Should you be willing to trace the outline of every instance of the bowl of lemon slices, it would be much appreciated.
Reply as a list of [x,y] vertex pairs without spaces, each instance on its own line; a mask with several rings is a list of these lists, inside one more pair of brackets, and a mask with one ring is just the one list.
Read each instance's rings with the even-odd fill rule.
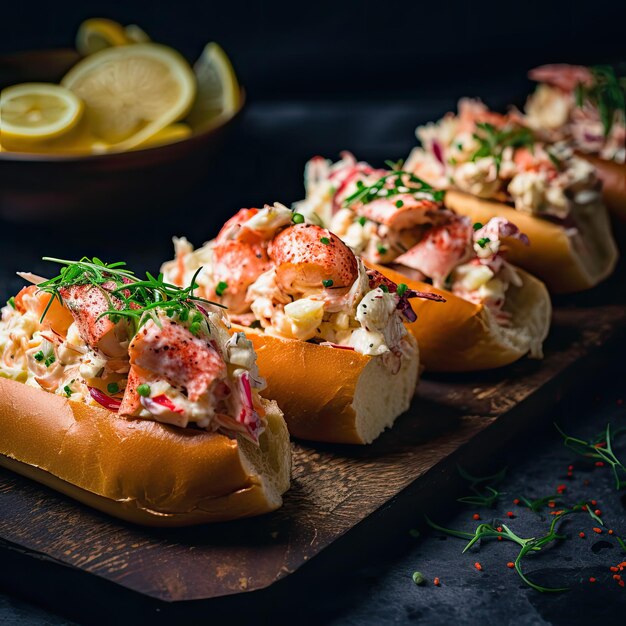
[[217,43],[208,43],[193,66],[173,48],[152,41],[137,25],[124,26],[108,19],[96,18],[84,21],[77,32],[76,49],[18,53],[0,58],[0,217],[22,220],[54,218],[64,215],[92,215],[96,210],[119,211],[144,208],[159,209],[176,193],[202,176],[223,142],[224,136],[244,105],[244,94],[228,57]]

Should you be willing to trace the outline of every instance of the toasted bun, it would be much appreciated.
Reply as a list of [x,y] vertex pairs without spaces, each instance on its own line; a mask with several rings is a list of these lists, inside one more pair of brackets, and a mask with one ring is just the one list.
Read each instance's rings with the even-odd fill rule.
[[418,316],[418,320],[408,326],[420,346],[421,360],[427,371],[450,372],[463,372],[496,368],[510,364],[527,354],[537,358],[542,357],[541,346],[548,333],[551,319],[551,302],[545,284],[522,270],[517,270],[523,282],[521,287],[509,286],[504,310],[512,314],[511,325],[506,327],[498,324],[490,311],[481,304],[475,304],[425,283],[409,279],[400,273],[387,267],[373,266],[396,283],[405,283],[412,289],[437,293],[446,298],[446,303],[437,305],[427,300],[412,299],[412,305]]
[[266,393],[277,401],[283,410],[289,431],[294,437],[317,441],[360,444],[371,443],[386,427],[391,427],[398,416],[408,409],[416,388],[419,368],[419,357],[415,340],[409,335],[410,342],[415,351],[414,358],[402,358],[401,370],[395,375],[384,365],[382,357],[366,356],[355,351],[270,336],[260,331],[241,327],[234,328],[243,331],[254,344],[260,373],[267,380],[268,386]]
[[590,162],[596,169],[598,176],[603,183],[602,192],[603,199],[607,207],[615,216],[626,222],[626,165],[603,159],[591,155],[580,153],[576,155]]
[[612,235],[608,213],[601,203],[580,215],[579,222],[580,237],[570,238],[563,227],[551,222],[516,210],[502,203],[482,199],[454,190],[446,191],[445,205],[460,214],[469,216],[473,221],[484,223],[493,217],[504,217],[517,225],[530,238],[530,247],[516,240],[507,240],[508,260],[537,276],[546,283],[549,290],[554,293],[571,293],[591,288],[606,278],[612,273],[618,258],[618,252]]
[[290,477],[290,450],[287,428],[275,402],[266,402],[268,425],[257,446],[242,438],[232,439],[220,434],[180,428],[146,420],[124,419],[103,408],[92,407],[10,380],[0,378],[0,465],[44,484],[87,505],[128,521],[149,526],[181,526],[253,516],[274,510],[281,506],[283,493],[288,489]]

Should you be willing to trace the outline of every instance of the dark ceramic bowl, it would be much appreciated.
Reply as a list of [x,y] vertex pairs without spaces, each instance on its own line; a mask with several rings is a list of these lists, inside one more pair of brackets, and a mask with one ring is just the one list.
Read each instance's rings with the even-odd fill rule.
[[[16,221],[46,221],[70,216],[77,220],[104,209],[108,214],[136,212],[155,206],[160,206],[205,176],[212,159],[220,149],[228,133],[243,107],[244,96],[242,92],[241,108],[229,119],[194,129],[190,137],[168,144],[134,151],[93,155],[59,155],[0,152],[0,219]],[[33,81],[58,82],[63,76],[81,57],[73,50],[55,50],[26,52],[0,57],[0,88],[16,83]]]

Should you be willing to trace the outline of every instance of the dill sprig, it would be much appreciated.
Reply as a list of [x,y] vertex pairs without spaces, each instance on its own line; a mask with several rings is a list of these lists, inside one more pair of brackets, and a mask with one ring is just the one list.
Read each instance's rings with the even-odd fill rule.
[[125,268],[126,262],[105,263],[96,257],[91,259],[84,257],[78,261],[72,261],[47,257],[42,259],[63,265],[58,276],[37,285],[39,289],[53,295],[41,317],[43,321],[55,297],[63,305],[61,289],[73,286],[91,285],[101,290],[111,307],[99,315],[99,319],[106,316],[116,323],[123,318],[127,319],[131,326],[134,334],[151,318],[160,326],[158,313],[163,312],[169,317],[177,317],[180,321],[189,322],[189,328],[194,334],[198,333],[205,318],[198,308],[198,304],[210,304],[222,307],[224,306],[195,295],[194,291],[199,287],[195,280],[202,267],[197,270],[188,286],[184,288],[165,282],[162,273],[156,277],[148,272],[143,280],[135,276],[133,272]]
[[458,499],[457,501],[468,504],[487,507],[493,507],[496,503],[498,499],[503,493],[493,487],[505,478],[507,468],[506,467],[495,474],[483,477],[477,477],[470,474],[465,470],[461,466],[457,465],[458,472],[464,479],[468,481],[470,490],[473,491],[474,495],[466,496]]
[[616,489],[619,490],[626,488],[626,468],[623,463],[619,460],[613,450],[614,436],[619,433],[626,431],[626,428],[621,428],[617,430],[615,434],[612,433],[610,424],[607,424],[605,431],[597,436],[594,440],[588,441],[567,435],[555,424],[556,429],[563,436],[565,446],[580,455],[590,460],[600,461],[609,465],[613,472],[616,483]]
[[543,509],[547,507],[550,502],[558,503],[562,500],[562,496],[559,494],[554,494],[548,496],[531,500],[521,495],[519,496],[519,500],[528,508],[535,513],[540,513]]
[[605,137],[610,133],[615,119],[615,113],[622,110],[626,117],[626,77],[618,78],[613,68],[607,64],[590,67],[593,77],[592,85],[577,84],[574,92],[577,106],[581,109],[587,100],[597,108],[603,126]]
[[416,198],[425,198],[437,202],[441,202],[445,194],[444,190],[436,190],[423,180],[411,173],[397,169],[383,176],[373,184],[368,186],[361,181],[357,181],[357,190],[344,200],[344,206],[348,207],[358,202],[365,204],[380,198],[388,198],[402,194],[409,194]]
[[473,133],[473,138],[478,142],[479,146],[469,160],[475,161],[480,158],[489,157],[493,157],[496,167],[496,171],[499,172],[502,162],[504,150],[508,147],[516,148],[525,147],[532,149],[534,145],[534,139],[530,130],[522,127],[511,126],[500,129],[489,123],[479,123],[476,123],[477,131]]

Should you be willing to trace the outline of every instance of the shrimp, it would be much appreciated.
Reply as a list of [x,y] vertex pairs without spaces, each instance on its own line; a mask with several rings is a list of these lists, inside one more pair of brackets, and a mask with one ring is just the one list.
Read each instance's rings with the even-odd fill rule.
[[473,230],[470,219],[466,217],[457,217],[446,224],[433,227],[424,236],[422,240],[405,253],[396,258],[394,262],[422,272],[426,276],[431,278],[435,287],[442,287],[446,278],[455,267],[471,257],[472,249],[472,236]]
[[138,374],[143,370],[166,380],[170,385],[186,389],[189,400],[196,401],[205,394],[214,381],[225,378],[227,371],[224,361],[217,351],[210,343],[194,335],[186,328],[164,316],[159,317],[161,328],[152,320],[148,321],[133,338],[128,349],[133,375],[129,377],[129,383],[124,399],[124,406],[131,406],[135,403],[136,387],[134,383],[141,379]]
[[568,92],[573,92],[580,83],[586,86],[591,86],[595,80],[592,73],[587,67],[564,64],[547,64],[533,69],[529,71],[528,76],[530,79],[541,83],[545,83],[557,87],[563,91]]
[[285,229],[276,236],[270,244],[268,252],[270,260],[275,264],[276,280],[277,284],[286,291],[303,293],[312,289],[318,289],[322,285],[335,289],[351,287],[359,276],[358,265],[355,255],[337,236],[328,230],[312,224],[298,224]]

